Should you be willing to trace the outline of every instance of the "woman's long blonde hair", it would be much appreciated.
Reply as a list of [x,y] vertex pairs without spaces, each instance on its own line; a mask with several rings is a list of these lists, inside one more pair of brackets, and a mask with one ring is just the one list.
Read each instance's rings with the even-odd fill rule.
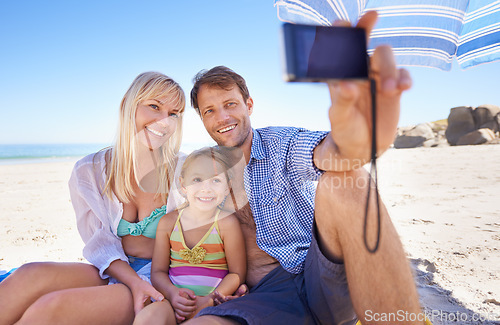
[[163,98],[167,97],[169,103],[179,110],[176,129],[172,136],[158,149],[158,157],[161,161],[159,175],[159,184],[156,195],[161,195],[165,204],[169,189],[169,185],[173,181],[176,161],[176,156],[179,151],[182,135],[182,117],[185,107],[185,95],[180,85],[167,76],[157,72],[145,72],[136,77],[122,99],[120,107],[120,113],[117,139],[112,151],[110,161],[106,159],[106,182],[104,191],[110,198],[113,192],[121,202],[128,203],[136,194],[133,187],[134,182],[139,185],[137,168],[136,135],[136,113],[138,105],[145,100]]

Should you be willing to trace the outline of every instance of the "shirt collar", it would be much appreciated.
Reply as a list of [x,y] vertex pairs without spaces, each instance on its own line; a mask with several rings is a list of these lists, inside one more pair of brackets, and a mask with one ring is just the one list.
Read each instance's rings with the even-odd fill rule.
[[253,133],[251,151],[250,159],[253,158],[257,160],[260,160],[265,158],[266,156],[265,151],[261,137],[259,133],[254,129],[252,129]]

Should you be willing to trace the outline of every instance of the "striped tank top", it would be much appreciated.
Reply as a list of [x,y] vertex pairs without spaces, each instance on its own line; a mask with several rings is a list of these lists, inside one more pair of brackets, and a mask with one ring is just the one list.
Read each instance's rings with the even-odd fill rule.
[[220,213],[220,209],[217,209],[214,222],[207,232],[197,244],[190,250],[185,243],[182,228],[180,222],[180,218],[184,210],[180,210],[178,217],[173,230],[170,236],[170,261],[169,276],[172,283],[179,288],[187,288],[194,291],[197,296],[205,296],[211,293],[228,273],[228,268],[225,256],[223,242],[219,234],[217,219]]

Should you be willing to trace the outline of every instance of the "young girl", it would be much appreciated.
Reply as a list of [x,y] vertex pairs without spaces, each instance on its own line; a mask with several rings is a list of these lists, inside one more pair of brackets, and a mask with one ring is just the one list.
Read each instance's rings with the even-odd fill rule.
[[221,209],[221,205],[230,192],[230,158],[225,153],[227,149],[215,147],[197,150],[189,155],[183,165],[180,178],[181,190],[186,198],[186,205],[162,218],[158,225],[153,258],[152,281],[156,289],[164,295],[168,301],[156,302],[144,308],[137,316],[134,324],[174,324],[193,317],[202,309],[213,305],[213,293],[215,289],[223,295],[232,294],[245,281],[246,271],[246,255],[244,241],[239,222],[235,216]]
[[117,140],[113,147],[85,157],[76,163],[69,184],[72,203],[75,210],[78,230],[85,244],[83,254],[92,265],[84,263],[31,263],[22,266],[0,284],[0,325],[13,323],[22,324],[117,324],[132,323],[135,315],[151,297],[159,301],[164,297],[150,284],[149,277],[157,224],[161,216],[177,207],[175,181],[180,174],[181,159],[178,154],[182,132],[182,116],[185,106],[184,92],[176,82],[163,74],[155,72],[145,72],[136,78],[124,96],[120,106],[120,119]]

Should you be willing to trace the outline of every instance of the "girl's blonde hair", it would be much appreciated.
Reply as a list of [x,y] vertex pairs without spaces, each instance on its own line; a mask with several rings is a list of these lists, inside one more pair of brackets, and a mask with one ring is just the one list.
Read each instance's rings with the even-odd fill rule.
[[188,155],[183,164],[181,170],[181,177],[184,177],[186,172],[190,167],[194,161],[200,157],[206,157],[210,158],[215,162],[219,164],[222,170],[217,170],[217,167],[214,163],[214,171],[218,174],[224,174],[228,183],[232,179],[233,175],[232,176],[231,168],[237,163],[240,156],[238,156],[239,149],[230,147],[215,146],[213,147],[205,147],[194,151]]
[[[235,199],[231,183],[231,180],[234,176],[231,168],[235,166],[242,157],[241,149],[233,147],[214,146],[212,147],[205,147],[194,151],[188,155],[182,166],[180,175],[183,179],[187,171],[196,160],[201,157],[207,157],[212,159],[214,163],[214,171],[218,174],[224,174],[228,185],[231,198],[235,203]],[[189,206],[189,202],[187,200],[176,209],[181,210]],[[222,169],[218,170],[216,163],[218,163]]]
[[161,196],[165,203],[168,195],[170,184],[173,180],[176,161],[176,156],[179,151],[182,135],[182,117],[185,107],[185,95],[180,85],[167,76],[158,72],[145,72],[136,77],[122,99],[120,107],[120,113],[117,139],[111,154],[111,160],[107,159],[105,192],[110,198],[113,192],[121,202],[128,203],[136,194],[133,187],[133,180],[138,184],[136,141],[136,113],[138,105],[143,101],[153,99],[161,99],[167,97],[167,102],[179,110],[176,129],[173,134],[158,150],[158,157],[160,161],[159,184],[156,194]]

